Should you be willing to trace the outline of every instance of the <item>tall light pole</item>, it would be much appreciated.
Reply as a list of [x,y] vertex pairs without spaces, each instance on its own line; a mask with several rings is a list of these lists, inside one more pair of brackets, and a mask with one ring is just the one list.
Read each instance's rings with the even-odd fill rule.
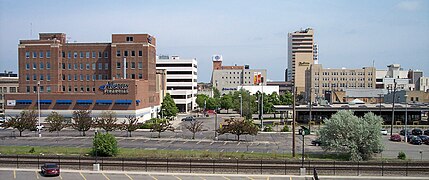
[[394,108],[395,104],[396,88],[396,79],[394,79],[393,95],[392,100],[392,113],[391,126],[391,130],[390,134],[392,137],[393,133],[394,117],[394,110],[395,110]]
[[214,140],[218,140],[218,135],[217,131],[218,123],[218,117],[217,112],[218,108],[216,106],[215,117],[215,126],[214,131],[215,129],[215,136]]
[[405,122],[404,135],[405,143],[409,142],[407,140],[408,136],[407,138],[408,135],[407,126],[407,121],[408,117],[407,113],[408,105],[407,99],[408,95],[404,95],[405,99],[405,107],[406,105],[405,114]]
[[242,90],[239,95],[240,101],[240,117],[243,117],[242,108],[242,96],[241,92],[242,94]]
[[292,124],[292,153],[293,157],[296,157],[295,148],[295,139],[296,141],[295,134],[295,130],[296,114],[296,109],[295,105],[296,95],[297,88],[294,86],[293,87],[293,91],[292,89],[293,95],[293,105],[292,103],[293,109],[293,115],[292,119],[293,117]]
[[264,106],[264,102],[263,104],[264,100],[264,93],[263,89],[264,85],[264,77],[261,77],[262,90],[262,94],[261,107],[261,128],[263,131],[264,127],[263,122],[264,108],[263,110]]
[[37,84],[37,97],[38,101],[37,99],[38,103],[37,101],[38,107],[38,126],[37,131],[38,129],[38,136],[41,137],[42,137],[41,132],[41,116],[40,101],[40,81],[38,81]]

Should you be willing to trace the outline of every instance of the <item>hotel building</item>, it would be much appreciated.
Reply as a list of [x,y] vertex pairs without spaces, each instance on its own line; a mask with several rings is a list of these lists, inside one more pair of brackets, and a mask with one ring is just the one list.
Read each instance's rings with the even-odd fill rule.
[[45,117],[54,110],[67,117],[71,117],[73,110],[91,110],[93,116],[97,116],[101,112],[107,110],[114,110],[120,118],[129,115],[133,115],[144,120],[156,117],[160,104],[160,88],[157,79],[156,66],[156,40],[153,36],[146,34],[112,34],[112,42],[104,43],[66,43],[66,33],[39,33],[39,39],[33,40],[20,40],[18,47],[19,77],[19,92],[4,95],[7,102],[6,115],[14,115],[28,109],[37,108],[40,101],[41,117]]

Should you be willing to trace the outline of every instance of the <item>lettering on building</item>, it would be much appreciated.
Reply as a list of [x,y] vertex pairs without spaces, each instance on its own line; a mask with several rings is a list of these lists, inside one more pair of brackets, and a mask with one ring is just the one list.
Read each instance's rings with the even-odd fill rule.
[[299,66],[309,66],[311,64],[308,62],[299,62]]
[[99,87],[99,89],[101,92],[102,90],[104,94],[128,94],[128,89],[129,85],[124,83],[116,83],[108,82],[108,83]]

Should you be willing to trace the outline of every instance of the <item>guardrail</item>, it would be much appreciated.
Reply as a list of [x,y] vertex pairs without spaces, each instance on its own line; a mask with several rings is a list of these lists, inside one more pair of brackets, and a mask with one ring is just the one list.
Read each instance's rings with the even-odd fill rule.
[[[103,157],[73,156],[13,155],[0,155],[0,167],[33,168],[39,168],[43,163],[52,162],[59,164],[62,169],[92,169],[92,165],[96,162],[100,164],[100,170],[107,170],[138,171],[174,172],[193,173],[199,173],[256,174],[299,174],[299,170],[301,166],[301,160],[251,160],[229,159],[173,159],[167,158],[163,159],[147,158],[129,158]],[[429,161],[362,161],[358,162],[346,161],[328,161],[322,160],[314,161],[306,160],[304,166],[307,170],[307,174],[312,174],[315,168],[318,175],[349,175],[394,176],[423,176],[428,177]]]

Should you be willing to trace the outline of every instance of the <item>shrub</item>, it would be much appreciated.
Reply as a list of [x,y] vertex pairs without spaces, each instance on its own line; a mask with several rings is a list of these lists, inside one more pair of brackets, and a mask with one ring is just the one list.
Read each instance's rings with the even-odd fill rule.
[[288,126],[286,124],[282,129],[281,131],[284,132],[289,132],[290,131]]
[[400,153],[399,151],[397,158],[403,160],[407,159],[406,158],[406,154],[405,153],[401,151]]
[[272,125],[266,125],[263,130],[265,132],[272,132],[273,130]]
[[97,154],[97,156],[114,156],[118,154],[118,147],[116,138],[111,134],[106,133],[106,134],[99,133],[94,137],[93,141],[93,145],[92,152],[93,155]]
[[29,153],[34,153],[35,151],[34,147],[32,147],[29,151]]

